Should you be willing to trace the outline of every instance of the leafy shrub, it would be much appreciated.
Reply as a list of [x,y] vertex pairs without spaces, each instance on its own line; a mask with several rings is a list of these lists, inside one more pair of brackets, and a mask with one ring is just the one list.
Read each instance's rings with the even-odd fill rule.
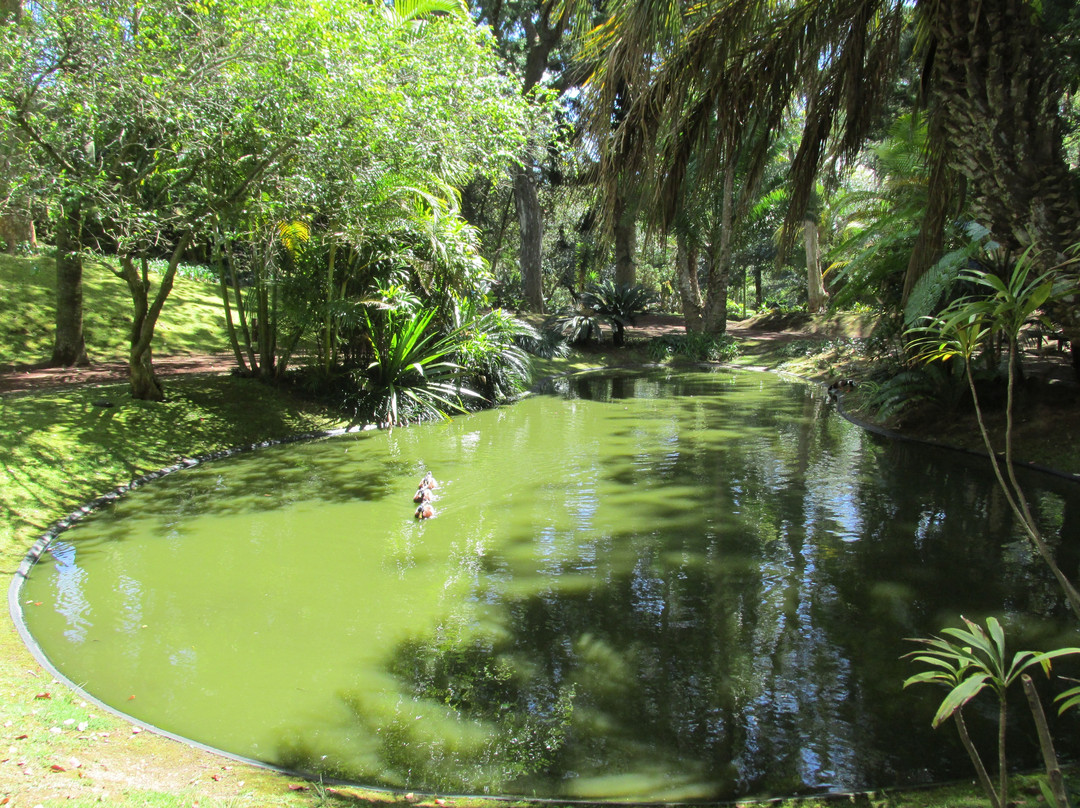
[[425,419],[445,417],[448,410],[463,411],[462,396],[476,398],[479,394],[459,383],[460,366],[449,359],[458,346],[454,336],[441,336],[434,328],[428,329],[436,313],[435,309],[415,311],[392,308],[376,312],[374,318],[365,312],[374,359],[364,372],[360,387],[362,394],[357,403],[358,416],[370,412],[380,423],[403,424],[412,418]]
[[533,329],[531,334],[522,334],[515,337],[515,341],[528,353],[543,359],[552,359],[566,356],[570,350],[567,340],[558,330],[546,326],[540,329]]
[[454,355],[457,363],[461,366],[466,385],[492,403],[502,403],[519,395],[528,385],[530,377],[530,365],[527,350],[521,345],[522,340],[539,341],[540,337],[535,329],[500,308],[481,313],[471,304],[459,304],[455,314],[455,330],[452,335],[456,343]]
[[571,345],[581,345],[593,340],[600,341],[602,337],[602,318],[591,312],[573,311],[557,315],[550,319],[545,326],[545,331],[552,331]]
[[646,347],[647,352],[653,361],[663,361],[676,356],[695,361],[728,362],[737,357],[739,353],[739,348],[733,337],[727,334],[710,334],[698,332],[690,332],[682,334],[672,334],[660,336],[649,341]]

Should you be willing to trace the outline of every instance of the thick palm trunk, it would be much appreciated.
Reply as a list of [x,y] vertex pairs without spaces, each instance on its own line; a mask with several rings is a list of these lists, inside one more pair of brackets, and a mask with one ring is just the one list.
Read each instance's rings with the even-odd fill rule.
[[[938,5],[934,23],[937,49],[933,77],[936,94],[936,111],[947,137],[949,167],[970,181],[975,217],[990,227],[995,238],[1017,249],[1036,244],[1046,268],[1060,263],[1068,247],[1080,241],[1080,204],[1062,152],[1062,124],[1059,112],[1062,93],[1060,71],[1055,70],[1050,40],[1041,29],[1041,20],[1028,0],[954,0]],[[1067,300],[1051,313],[1076,346],[1080,340],[1080,299]],[[1080,274],[1074,264],[1067,270],[1074,281]]]
[[531,166],[518,167],[514,177],[515,201],[518,216],[520,237],[519,260],[525,303],[528,310],[543,313],[544,306],[541,245],[542,241],[542,214]]
[[82,279],[83,269],[80,238],[81,218],[81,206],[76,202],[65,207],[61,214],[56,233],[56,301],[54,345],[50,365],[66,367],[89,364],[83,332],[83,292]]
[[726,332],[726,326],[728,291],[733,244],[734,210],[735,206],[734,189],[736,168],[734,160],[729,159],[725,168],[719,215],[711,240],[705,299],[704,327],[707,332],[713,334],[721,334]]
[[637,283],[635,258],[636,248],[636,219],[634,207],[619,192],[615,201],[614,218],[615,284],[621,286],[633,286]]

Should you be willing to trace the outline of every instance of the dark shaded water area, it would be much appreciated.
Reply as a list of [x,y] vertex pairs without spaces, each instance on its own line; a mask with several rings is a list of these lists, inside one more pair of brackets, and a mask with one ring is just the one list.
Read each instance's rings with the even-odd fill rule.
[[[952,728],[929,728],[944,689],[900,687],[917,668],[901,656],[915,647],[904,640],[992,614],[1003,620],[1013,650],[1079,645],[1054,582],[1018,531],[983,459],[875,439],[837,416],[820,389],[752,371],[604,373],[561,381],[513,406],[430,425],[277,447],[196,467],[146,486],[59,536],[19,593],[26,623],[53,665],[93,696],[149,724],[236,754],[374,785],[422,790],[610,800],[709,800],[920,783],[971,776]],[[1042,527],[1069,575],[1080,569],[1080,485],[1028,473],[1023,480]],[[411,494],[429,468],[440,481],[437,518],[417,523]],[[1010,740],[1016,765],[1036,765],[1031,719],[1018,711]],[[968,725],[988,743],[996,707],[989,701],[969,714]],[[1063,753],[1076,757],[1077,721],[1058,726]]]

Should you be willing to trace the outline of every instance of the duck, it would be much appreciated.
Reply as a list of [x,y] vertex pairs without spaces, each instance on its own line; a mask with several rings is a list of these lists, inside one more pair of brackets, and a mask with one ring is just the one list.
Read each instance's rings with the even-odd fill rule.
[[429,471],[420,482],[420,488],[434,489],[438,488],[438,484],[430,471]]
[[435,511],[430,502],[424,502],[416,509],[415,518],[420,519],[425,519],[435,517]]
[[420,503],[429,502],[433,499],[433,496],[430,489],[422,485],[421,485],[414,496],[414,502]]
[[841,379],[834,382],[828,386],[827,391],[830,398],[835,399],[839,396],[840,392],[846,389],[853,389],[857,384],[853,379]]

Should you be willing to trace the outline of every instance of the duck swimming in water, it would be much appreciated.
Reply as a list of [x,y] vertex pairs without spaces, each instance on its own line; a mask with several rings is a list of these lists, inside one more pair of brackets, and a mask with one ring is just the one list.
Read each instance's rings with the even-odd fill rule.
[[435,511],[430,502],[423,502],[417,509],[415,513],[415,518],[420,519],[424,519],[431,518],[435,515]]
[[421,488],[434,489],[438,488],[438,484],[430,471],[429,471],[421,481],[419,485]]
[[430,488],[421,485],[414,496],[414,502],[420,503],[429,502],[434,498]]

